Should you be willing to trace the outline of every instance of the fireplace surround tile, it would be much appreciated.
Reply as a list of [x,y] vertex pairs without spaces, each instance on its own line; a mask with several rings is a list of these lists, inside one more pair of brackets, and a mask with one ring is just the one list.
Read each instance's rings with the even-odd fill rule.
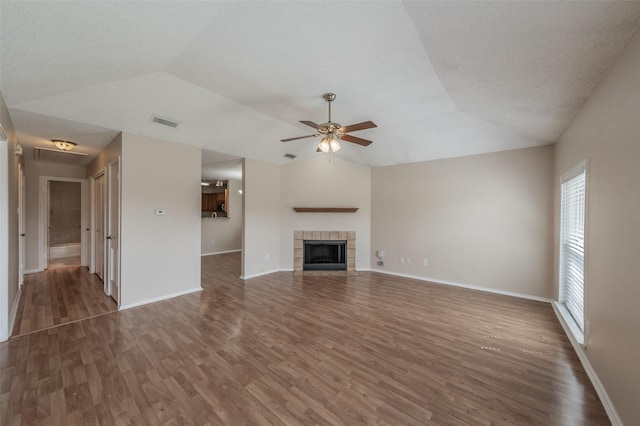
[[345,273],[345,271],[303,271],[303,266],[304,262],[303,255],[304,240],[327,240],[331,241],[342,240],[347,240],[347,269],[346,273],[355,273],[355,261],[356,235],[356,231],[308,231],[294,231],[294,272],[314,273],[314,274],[330,272],[333,274],[338,273]]

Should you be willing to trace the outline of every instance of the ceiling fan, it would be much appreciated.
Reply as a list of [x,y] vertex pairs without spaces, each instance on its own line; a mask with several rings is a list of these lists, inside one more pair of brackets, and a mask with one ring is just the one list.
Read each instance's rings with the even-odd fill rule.
[[317,152],[337,152],[341,147],[338,139],[364,146],[368,146],[372,141],[349,135],[348,133],[361,130],[378,127],[371,121],[364,122],[345,126],[331,121],[331,102],[335,100],[336,95],[332,93],[324,93],[323,98],[328,104],[328,121],[321,124],[317,124],[311,121],[300,121],[300,122],[317,130],[318,133],[310,135],[285,139],[280,141],[285,142],[312,137],[323,136],[323,137],[317,148]]

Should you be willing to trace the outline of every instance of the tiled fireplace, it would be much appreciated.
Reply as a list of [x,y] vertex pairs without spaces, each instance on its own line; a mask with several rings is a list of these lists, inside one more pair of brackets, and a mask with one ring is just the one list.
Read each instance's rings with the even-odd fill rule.
[[355,259],[356,231],[294,231],[294,272],[303,272],[305,261],[304,253],[305,241],[326,241],[330,242],[334,241],[346,241],[346,272],[355,272]]

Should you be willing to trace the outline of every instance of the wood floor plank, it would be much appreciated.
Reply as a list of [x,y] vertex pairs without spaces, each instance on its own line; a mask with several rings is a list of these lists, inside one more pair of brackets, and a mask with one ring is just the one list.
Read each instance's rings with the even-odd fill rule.
[[[109,306],[85,290],[96,282],[79,271],[55,270],[35,277],[24,290],[18,334],[0,345],[0,424],[103,425],[129,424],[262,425],[606,425],[610,422],[573,349],[548,304],[370,273],[345,276],[304,275],[281,272],[245,281],[239,280],[239,253],[202,257],[202,292],[122,311],[98,315]],[[65,288],[67,280],[87,280],[83,286]],[[38,321],[50,328],[33,332]],[[33,314],[42,306],[45,314]],[[72,318],[91,316],[80,321]]]

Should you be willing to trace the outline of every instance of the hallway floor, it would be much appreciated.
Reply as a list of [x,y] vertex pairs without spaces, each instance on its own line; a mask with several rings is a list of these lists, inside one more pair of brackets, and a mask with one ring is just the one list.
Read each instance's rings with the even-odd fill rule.
[[54,259],[50,260],[48,270],[57,269],[61,268],[76,267],[81,265],[81,256],[77,255],[79,256],[74,256],[62,258]]
[[117,307],[116,302],[110,297],[104,294],[102,281],[95,275],[89,273],[86,267],[50,268],[43,272],[25,275],[25,282],[23,286],[12,336],[22,335],[73,322],[116,311]]

